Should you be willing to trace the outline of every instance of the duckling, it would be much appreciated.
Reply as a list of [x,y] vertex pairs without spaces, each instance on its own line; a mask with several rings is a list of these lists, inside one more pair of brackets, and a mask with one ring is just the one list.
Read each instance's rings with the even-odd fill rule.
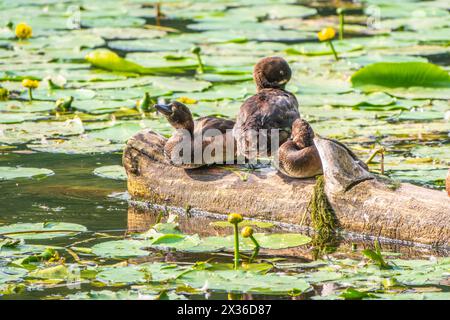
[[[164,152],[165,158],[170,164],[187,169],[192,169],[215,163],[233,163],[236,153],[236,149],[232,132],[235,123],[234,121],[213,117],[202,117],[194,121],[191,112],[187,106],[177,101],[174,101],[166,105],[162,104],[157,104],[154,106],[168,121],[176,130],[173,135],[169,138],[164,147]],[[186,155],[186,151],[190,153]]]
[[296,119],[292,126],[292,134],[290,139],[289,139],[281,145],[278,151],[278,165],[275,161],[275,163],[279,171],[290,177],[297,178],[307,178],[322,174],[322,163],[317,149],[313,142],[314,136],[314,131],[306,120],[300,119]]
[[[257,93],[245,101],[240,108],[233,134],[236,140],[239,155],[244,156],[248,159],[271,154],[271,129],[279,129],[279,142],[276,149],[289,138],[293,122],[300,117],[298,109],[298,102],[295,96],[284,89],[291,77],[292,72],[287,62],[282,57],[267,57],[260,60],[254,67],[253,77],[256,84]],[[267,128],[267,145],[258,146],[257,151],[255,142],[258,141],[260,135],[266,135],[263,131],[258,130]]]

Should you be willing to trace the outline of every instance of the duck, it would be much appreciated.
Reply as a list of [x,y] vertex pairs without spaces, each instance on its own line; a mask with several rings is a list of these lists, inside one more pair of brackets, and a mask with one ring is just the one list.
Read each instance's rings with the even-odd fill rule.
[[[282,144],[290,137],[293,122],[300,117],[298,106],[298,102],[295,95],[284,89],[291,77],[292,73],[289,65],[286,60],[281,57],[274,56],[261,59],[254,67],[253,76],[256,86],[256,94],[246,99],[241,106],[237,116],[236,122],[233,132],[236,142],[238,154],[248,159],[252,159],[271,155],[271,129],[279,129],[279,143],[274,145],[277,149]],[[255,143],[261,134],[267,136],[267,144],[259,146]],[[267,133],[258,130],[267,129]]]
[[[165,144],[164,149],[164,157],[169,164],[186,169],[193,169],[213,164],[227,164],[234,162],[236,153],[236,149],[232,132],[235,122],[231,120],[214,117],[201,117],[194,121],[191,111],[187,106],[177,101],[173,101],[168,104],[155,104],[154,108],[166,118],[175,131]],[[190,150],[190,155],[183,154],[183,150]]]
[[278,151],[277,160],[273,163],[281,173],[292,178],[309,178],[323,173],[321,160],[317,149],[314,143],[314,131],[307,121],[299,118],[294,121],[292,127],[292,133],[290,138],[279,147]]

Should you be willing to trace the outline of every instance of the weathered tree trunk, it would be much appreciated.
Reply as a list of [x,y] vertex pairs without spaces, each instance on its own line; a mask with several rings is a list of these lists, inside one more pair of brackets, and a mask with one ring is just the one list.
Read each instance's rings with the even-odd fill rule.
[[[249,174],[246,180],[241,177],[248,174],[240,171],[238,166],[214,167],[186,170],[166,165],[161,153],[166,139],[150,131],[144,131],[130,139],[124,152],[123,162],[128,175],[128,189],[133,199],[174,206],[197,208],[203,211],[224,214],[235,212],[241,213],[246,217],[297,224],[304,218],[304,225],[310,226],[311,222],[307,210],[315,182],[315,179],[295,179],[286,177],[271,168]],[[394,188],[361,168],[345,149],[329,140],[317,138],[315,142],[320,154],[324,168],[325,190],[338,221],[340,229],[351,232],[437,246],[446,247],[450,246],[450,199],[444,192],[427,189],[408,184],[402,184]]]

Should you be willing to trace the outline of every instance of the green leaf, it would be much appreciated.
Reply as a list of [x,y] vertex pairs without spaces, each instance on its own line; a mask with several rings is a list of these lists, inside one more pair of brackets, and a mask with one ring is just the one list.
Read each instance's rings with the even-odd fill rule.
[[95,245],[91,248],[93,253],[97,255],[102,257],[115,258],[124,258],[144,256],[148,256],[150,253],[150,251],[142,250],[147,242],[147,247],[151,245],[151,242],[137,241],[139,240],[117,240],[115,241],[109,241],[100,243]]
[[267,234],[257,233],[253,235],[257,241],[262,248],[273,249],[282,249],[304,245],[312,241],[310,237],[300,234],[293,233],[273,234]]
[[344,298],[346,300],[360,300],[364,298],[377,298],[377,296],[373,294],[362,291],[352,288],[348,288],[340,294],[340,297]]
[[68,140],[49,140],[43,143],[35,143],[27,145],[27,147],[33,150],[43,152],[54,153],[77,154],[112,153],[110,152],[120,151],[124,148],[122,144],[115,144],[108,140],[83,136],[79,136]]
[[33,178],[37,179],[53,175],[54,173],[52,170],[40,168],[15,167],[0,167],[0,181],[5,180],[10,180],[22,178]]
[[1,267],[0,265],[0,284],[11,282],[14,282],[19,280],[25,276],[27,272],[25,269],[12,267]]
[[383,256],[378,252],[370,249],[366,249],[362,251],[362,254],[375,264],[379,266],[381,268],[390,268],[390,267],[384,260]]
[[74,276],[65,265],[59,265],[55,266],[30,272],[29,277],[42,279],[55,280],[69,280],[74,278]]
[[110,166],[105,166],[96,168],[93,172],[94,174],[103,178],[113,179],[118,180],[126,180],[127,176],[125,170],[123,166],[117,165],[112,165]]
[[72,223],[55,222],[50,224],[40,223],[20,223],[9,225],[4,226],[0,226],[0,234],[6,235],[11,238],[32,239],[49,239],[57,237],[62,237],[77,234],[77,233],[87,231],[87,228],[81,225]]
[[310,285],[304,280],[294,276],[283,275],[271,273],[262,275],[252,272],[248,272],[240,270],[218,270],[214,271],[204,270],[196,270],[194,271],[185,273],[178,278],[178,281],[186,285],[196,288],[207,288],[211,290],[223,292],[245,292],[259,294],[280,294],[299,293],[304,292],[310,288]]
[[112,51],[105,49],[97,49],[93,51],[86,55],[85,59],[94,66],[100,68],[113,71],[127,72],[136,73],[145,73],[145,68],[138,64],[127,60],[122,58]]
[[399,87],[404,88],[412,87],[441,88],[450,88],[450,76],[447,71],[436,65],[430,63],[416,62],[403,62],[399,63],[387,62],[382,62],[369,65],[361,69],[352,75],[351,80],[353,87],[361,89],[365,91],[370,91],[383,90],[383,88],[395,88]]

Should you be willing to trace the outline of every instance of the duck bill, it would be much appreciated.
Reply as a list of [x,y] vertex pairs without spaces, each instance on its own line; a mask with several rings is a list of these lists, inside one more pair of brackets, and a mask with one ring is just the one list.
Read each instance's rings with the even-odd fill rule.
[[154,107],[160,112],[164,115],[171,115],[172,113],[172,106],[170,104],[166,105],[167,104],[155,104]]

